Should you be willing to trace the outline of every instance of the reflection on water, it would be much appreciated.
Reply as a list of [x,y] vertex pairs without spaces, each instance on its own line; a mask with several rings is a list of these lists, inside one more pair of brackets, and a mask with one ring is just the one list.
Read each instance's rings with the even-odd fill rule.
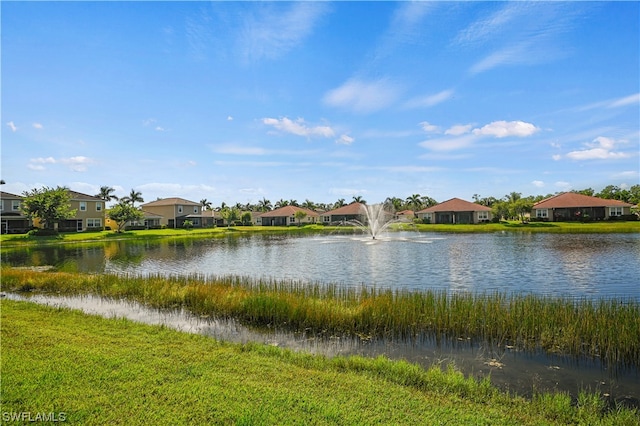
[[29,248],[5,251],[2,261],[13,266],[31,266],[54,265],[58,270],[144,274],[158,273],[175,274],[239,275],[259,278],[263,277],[320,283],[334,283],[346,286],[370,286],[416,290],[429,289],[482,292],[520,292],[573,297],[615,297],[640,299],[640,234],[542,234],[501,232],[489,234],[448,234],[400,232],[388,234],[375,240],[356,235],[319,235],[314,236],[270,235],[231,236],[206,240],[114,241],[86,246]]
[[391,359],[403,359],[427,368],[435,364],[447,365],[452,362],[463,372],[478,377],[490,376],[492,383],[501,388],[526,396],[531,396],[534,391],[565,391],[575,396],[579,391],[584,389],[600,393],[612,400],[624,400],[627,404],[639,406],[640,402],[640,373],[637,369],[624,371],[612,372],[587,361],[577,361],[573,358],[547,356],[463,341],[445,343],[429,338],[407,341],[388,340],[382,339],[373,341],[341,336],[317,337],[292,332],[256,330],[246,327],[233,320],[198,317],[182,310],[158,310],[147,308],[139,304],[124,301],[103,299],[93,296],[65,297],[41,295],[27,296],[8,294],[8,298],[14,300],[27,300],[52,306],[61,306],[111,318],[127,318],[141,323],[162,325],[185,332],[201,334],[236,343],[256,342],[328,356],[345,355],[358,355],[372,357],[383,355]]

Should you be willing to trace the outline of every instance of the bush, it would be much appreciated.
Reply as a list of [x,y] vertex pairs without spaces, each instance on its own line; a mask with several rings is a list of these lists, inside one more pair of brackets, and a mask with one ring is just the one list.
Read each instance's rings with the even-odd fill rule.
[[34,228],[28,232],[29,237],[30,236],[40,237],[49,236],[55,236],[60,235],[58,231],[54,229],[50,229]]

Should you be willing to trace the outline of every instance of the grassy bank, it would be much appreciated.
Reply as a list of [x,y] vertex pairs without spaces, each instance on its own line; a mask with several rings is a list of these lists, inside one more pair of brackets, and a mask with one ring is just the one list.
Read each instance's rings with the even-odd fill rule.
[[[233,233],[240,234],[263,233],[317,233],[354,232],[354,228],[316,225],[307,225],[300,227],[279,227],[247,226],[210,228],[185,230],[186,229],[164,229],[131,231],[119,233],[112,231],[72,233],[66,233],[56,236],[38,237],[25,234],[13,235],[0,235],[0,244],[4,247],[10,247],[30,245],[44,245],[80,242],[94,242],[118,240],[171,238],[213,238],[220,237]],[[550,223],[546,222],[522,223],[515,221],[472,225],[458,224],[454,225],[438,224],[421,224],[415,225],[401,224],[393,225],[390,230],[404,230],[426,232],[482,233],[503,232],[589,233],[640,233],[640,221],[625,222],[619,221],[613,221],[586,223]]]
[[640,302],[616,300],[575,300],[532,295],[494,293],[490,294],[449,293],[431,290],[417,292],[368,289],[348,289],[336,286],[237,277],[169,276],[151,276],[147,277],[48,272],[2,268],[3,291],[39,291],[72,294],[90,293],[106,297],[129,299],[152,307],[182,307],[196,314],[215,315],[235,318],[252,325],[271,326],[329,334],[342,334],[409,338],[426,334],[440,338],[481,340],[528,349],[543,349],[548,352],[598,358],[610,365],[640,365]]
[[201,336],[184,334],[162,327],[137,324],[127,320],[88,316],[75,311],[40,306],[29,303],[3,300],[1,304],[2,328],[1,367],[2,371],[1,398],[3,416],[44,413],[63,416],[68,424],[257,424],[479,424],[542,424],[639,425],[638,411],[620,408],[608,410],[598,396],[582,393],[574,400],[566,394],[536,394],[532,400],[510,396],[493,388],[488,381],[475,381],[454,370],[424,369],[406,362],[350,357],[324,358],[262,345],[232,345]]

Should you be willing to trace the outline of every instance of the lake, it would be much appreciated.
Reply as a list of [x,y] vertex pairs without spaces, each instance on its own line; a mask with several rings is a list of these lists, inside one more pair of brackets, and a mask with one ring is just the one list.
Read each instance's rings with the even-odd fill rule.
[[560,234],[503,232],[474,234],[401,232],[389,233],[375,240],[356,234],[351,235],[321,234],[303,236],[291,234],[263,234],[241,235],[231,232],[224,238],[132,241],[126,240],[10,250],[3,254],[1,262],[15,266],[52,266],[58,270],[89,272],[93,273],[166,274],[242,275],[257,278],[274,278],[319,283],[333,283],[345,286],[371,286],[412,290],[435,289],[448,291],[495,292],[515,292],[581,298],[620,298],[640,300],[640,234]]

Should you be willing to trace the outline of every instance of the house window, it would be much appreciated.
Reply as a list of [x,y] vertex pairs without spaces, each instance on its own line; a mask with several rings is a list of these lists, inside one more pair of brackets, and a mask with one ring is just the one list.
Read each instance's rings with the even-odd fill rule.
[[536,212],[536,217],[539,218],[548,218],[548,209],[537,209]]
[[19,211],[20,209],[20,202],[19,200],[16,200],[12,201],[12,210],[15,211]]
[[4,211],[4,201],[2,200],[0,200],[0,211]]
[[96,202],[96,211],[102,211],[102,203],[100,202]]
[[488,212],[486,211],[480,211],[482,212],[478,212],[478,220],[488,220],[489,218]]
[[193,210],[193,212],[197,214],[198,212],[198,208],[196,205]]
[[326,222],[330,222],[330,216],[323,216],[323,221]]
[[290,219],[290,223],[295,223],[295,218],[293,215]]
[[622,216],[623,214],[623,208],[621,207],[610,207],[609,210],[609,216]]
[[87,218],[87,227],[89,228],[100,227],[102,226],[101,221],[101,219],[93,219],[89,218],[88,220]]
[[178,205],[178,213],[183,213],[183,207],[182,205]]
[[79,205],[80,211],[86,211],[87,209],[87,203],[85,202],[80,202]]

